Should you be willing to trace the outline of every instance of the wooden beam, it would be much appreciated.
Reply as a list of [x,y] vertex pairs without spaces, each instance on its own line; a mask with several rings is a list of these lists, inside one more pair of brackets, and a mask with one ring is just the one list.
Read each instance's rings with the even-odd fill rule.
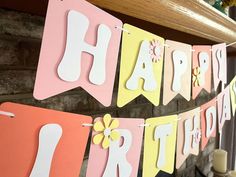
[[[236,41],[236,22],[206,3],[202,0],[135,0],[86,0],[102,8],[117,12],[143,20],[156,24],[187,33],[216,42],[223,42],[230,43]],[[48,0],[36,1],[28,0],[24,0],[24,4],[18,0],[1,0],[0,7],[3,7],[36,14],[45,15],[47,7]]]
[[127,15],[131,16],[147,21],[164,26],[184,32],[217,42],[223,42],[230,43],[236,41],[236,22],[222,13],[217,10],[202,0],[187,0],[189,1],[181,0],[87,0],[90,2],[102,8],[107,9]]

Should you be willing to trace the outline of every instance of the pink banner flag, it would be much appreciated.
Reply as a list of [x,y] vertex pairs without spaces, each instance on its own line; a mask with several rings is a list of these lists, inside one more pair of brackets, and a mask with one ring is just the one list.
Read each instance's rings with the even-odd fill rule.
[[201,127],[200,120],[200,108],[197,108],[190,111],[183,113],[179,114],[179,118],[177,134],[177,141],[176,162],[176,168],[179,169],[183,163],[187,158],[190,154],[198,155],[199,151],[199,147],[201,138],[201,134],[200,125]]
[[209,94],[211,91],[211,79],[212,73],[211,68],[212,70],[211,53],[211,46],[206,46],[202,45],[200,46],[193,46],[193,50],[192,67],[192,98],[195,99],[201,91],[204,88]]
[[219,84],[221,80],[223,84],[226,84],[227,80],[227,57],[226,44],[224,43],[220,44],[214,45],[212,47],[212,51],[213,69],[213,74],[214,88],[216,91],[218,86]]
[[140,157],[143,135],[143,126],[144,120],[142,119],[113,118],[108,114],[101,118],[97,118],[95,121],[93,131],[89,157],[88,166],[87,170],[86,177],[114,177],[118,176],[131,177],[137,177]]
[[222,129],[226,120],[230,120],[231,118],[231,108],[230,93],[229,86],[227,86],[217,97],[218,114],[218,128],[220,133]]
[[119,49],[121,34],[119,27],[122,27],[122,22],[118,19],[114,17],[84,0],[67,0],[63,1],[55,0],[49,0],[48,10],[46,20],[43,37],[41,50],[36,79],[34,91],[34,97],[37,99],[42,100],[47,98],[78,87],[82,87],[105,106],[109,106],[111,104],[112,94],[116,70]]
[[178,94],[182,95],[185,99],[189,101],[191,96],[191,80],[192,50],[191,52],[192,46],[190,45],[170,40],[166,40],[166,44],[164,62],[164,76],[163,81],[164,79],[163,92],[163,104],[166,105]]
[[204,149],[208,142],[210,138],[210,137],[214,137],[216,136],[217,118],[217,114],[216,99],[214,99],[206,103],[200,107],[201,109],[201,136],[202,134],[201,143],[201,150],[205,150]]

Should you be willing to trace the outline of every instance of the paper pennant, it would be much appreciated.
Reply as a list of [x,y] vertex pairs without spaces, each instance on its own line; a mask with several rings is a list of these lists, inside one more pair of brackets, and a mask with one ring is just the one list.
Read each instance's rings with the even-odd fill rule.
[[127,33],[125,30],[123,33],[122,41],[121,58],[120,75],[118,95],[117,106],[121,107],[125,105],[138,96],[142,94],[144,96],[151,102],[156,106],[158,106],[160,101],[160,96],[162,73],[163,62],[164,44],[164,39],[160,37],[125,23],[124,28],[131,33]]
[[183,113],[179,114],[178,129],[177,138],[177,142],[176,163],[176,168],[179,169],[183,163],[190,154],[198,155],[199,151],[199,147],[201,138],[200,121],[200,108],[197,108],[190,111]]
[[222,129],[226,120],[230,120],[231,118],[231,110],[230,93],[229,86],[227,87],[217,96],[218,114],[218,125],[219,131],[220,133]]
[[179,93],[180,94],[187,100],[189,101],[190,100],[191,88],[191,72],[192,54],[191,49],[192,49],[191,45],[189,45],[173,41],[167,40],[166,39],[166,43],[167,47],[165,49],[164,75],[163,96],[163,104],[166,105]]
[[201,109],[201,136],[202,134],[201,143],[201,150],[205,150],[204,149],[207,144],[210,137],[215,137],[216,135],[217,117],[217,112],[216,99],[212,99],[212,100],[205,104],[200,107]]
[[207,46],[201,45],[203,46],[193,46],[193,50],[192,67],[192,98],[195,99],[201,91],[202,89],[203,88],[210,93],[211,91],[211,74],[212,76],[211,70],[212,66],[211,59],[211,46]]
[[143,119],[112,118],[108,114],[103,118],[99,118],[95,119],[94,130],[92,134],[92,142],[90,147],[90,151],[87,170],[86,177],[115,177],[119,176],[130,177],[137,177],[139,162],[140,157],[143,133],[143,129],[140,125],[144,123]]
[[219,84],[221,80],[223,84],[226,84],[227,80],[227,59],[226,44],[224,43],[220,44],[214,45],[212,47],[212,51],[213,69],[213,74],[214,88],[216,91],[218,86]]
[[90,128],[81,126],[84,123],[91,123],[92,118],[88,116],[74,114],[50,110],[12,103],[5,103],[0,106],[0,110],[3,111],[12,112],[16,116],[12,118],[0,115],[0,154],[1,158],[0,165],[0,176],[5,177],[33,176],[36,174],[39,176],[43,176],[50,173],[50,177],[60,177],[64,176],[77,177],[79,176]]
[[81,86],[95,98],[104,105],[107,106],[111,105],[112,94],[116,70],[120,42],[121,32],[122,31],[115,26],[122,27],[122,23],[121,21],[89,3],[83,0],[69,0],[63,1],[53,0],[49,0],[48,10],[46,20],[41,50],[36,79],[34,91],[34,98],[41,100],[53,96],[72,89]]
[[236,75],[230,83],[230,93],[231,99],[232,111],[233,117],[235,115],[236,105]]
[[176,142],[177,120],[177,115],[171,115],[173,116],[168,116],[155,118],[151,118],[146,120],[146,124],[150,126],[145,127],[144,148],[143,171],[143,177],[155,177],[160,170],[161,170],[168,173],[173,173],[175,164],[175,148]]

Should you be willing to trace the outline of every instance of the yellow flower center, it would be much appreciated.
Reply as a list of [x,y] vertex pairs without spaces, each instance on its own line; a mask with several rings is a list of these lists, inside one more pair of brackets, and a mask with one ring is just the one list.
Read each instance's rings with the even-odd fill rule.
[[111,133],[111,129],[110,128],[106,128],[104,131],[104,135],[108,137],[108,135],[109,137]]

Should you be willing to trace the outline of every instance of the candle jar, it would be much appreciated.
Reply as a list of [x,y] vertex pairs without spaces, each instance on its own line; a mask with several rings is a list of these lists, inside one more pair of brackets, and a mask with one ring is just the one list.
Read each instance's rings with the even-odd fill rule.
[[227,171],[224,173],[220,173],[214,170],[213,166],[212,169],[213,174],[214,172],[214,177],[229,177],[229,173]]
[[216,149],[213,154],[213,165],[214,171],[218,174],[220,174],[225,175],[223,174],[227,173],[227,152],[225,151],[220,149]]

